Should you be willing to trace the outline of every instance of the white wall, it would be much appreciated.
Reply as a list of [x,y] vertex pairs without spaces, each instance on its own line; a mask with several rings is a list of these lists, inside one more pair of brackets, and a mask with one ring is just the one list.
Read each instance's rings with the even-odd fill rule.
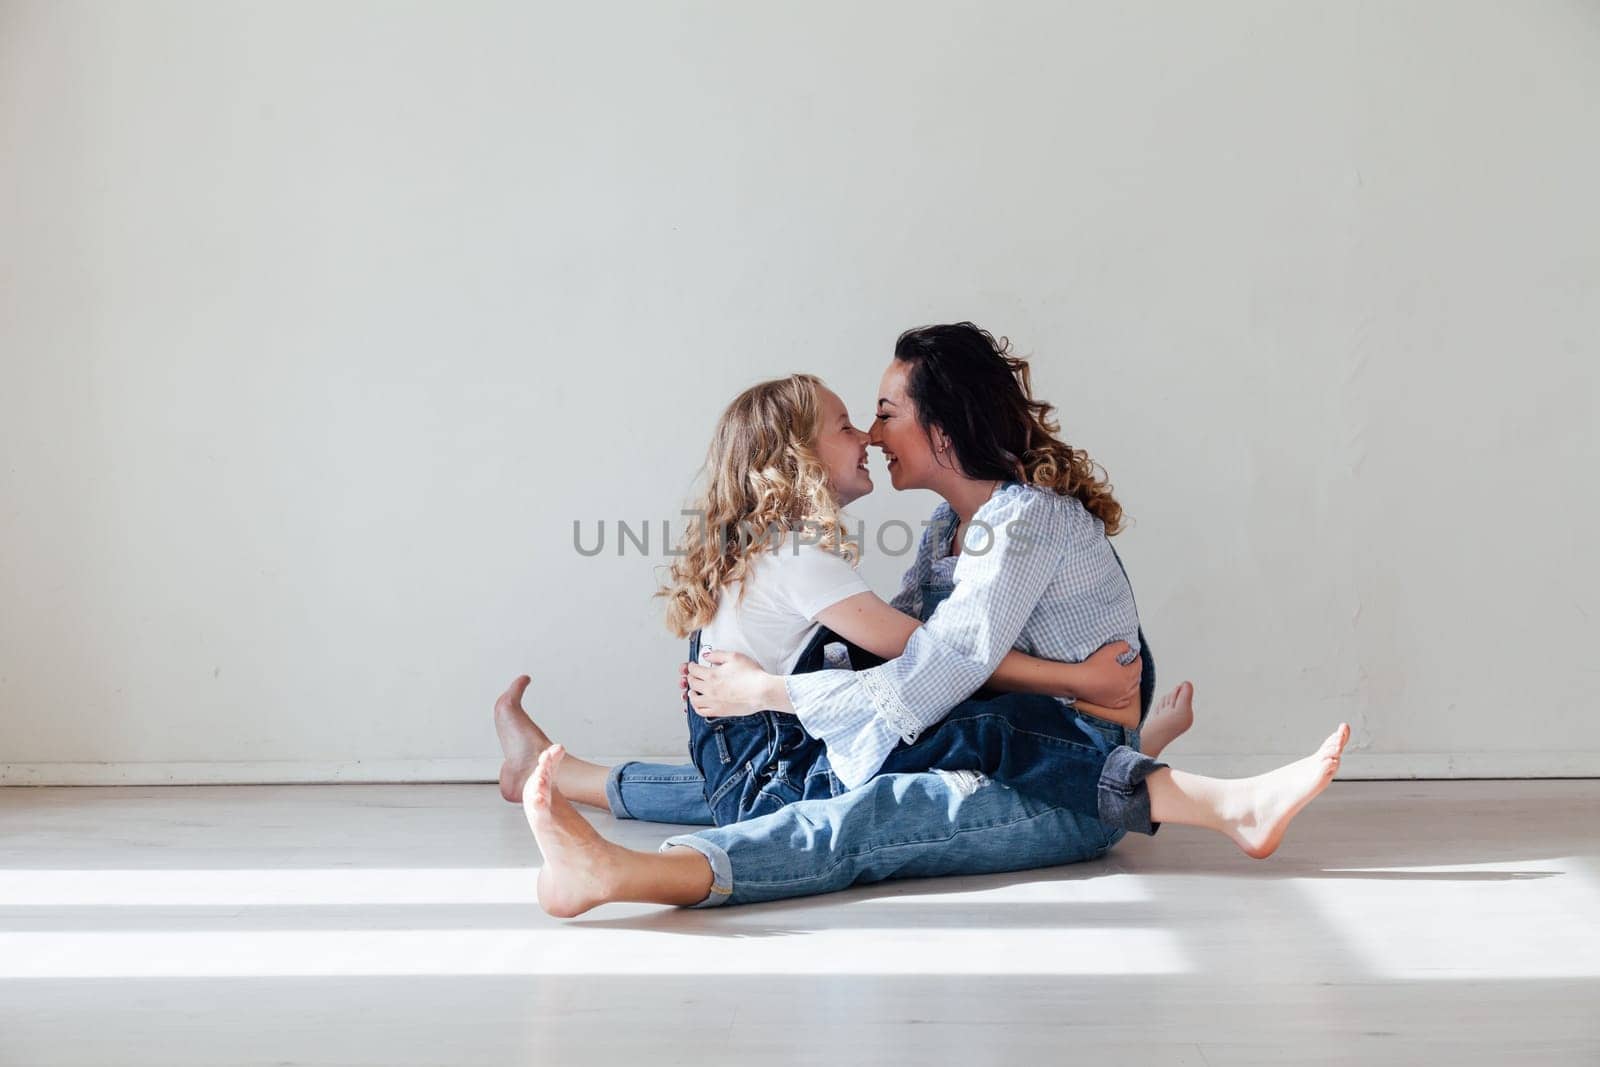
[[[495,767],[489,704],[515,673],[534,674],[537,716],[578,753],[667,753],[682,747],[673,673],[681,648],[660,626],[650,559],[577,556],[571,522],[675,516],[722,404],[756,378],[810,369],[838,387],[862,423],[897,331],[930,321],[975,318],[1035,356],[1038,392],[1061,406],[1068,436],[1105,463],[1137,524],[1121,541],[1165,683],[1195,678],[1203,720],[1184,750],[1195,765],[1243,770],[1309,747],[1341,716],[1357,725],[1353,774],[1600,774],[1596,355],[1600,344],[1599,10],[1587,3],[1276,4],[196,3],[3,3],[0,22],[0,777],[7,781],[129,781],[482,776]],[[881,490],[856,510],[870,521],[927,514],[927,494],[893,497],[875,458]],[[892,590],[900,563],[868,552],[867,577]]]

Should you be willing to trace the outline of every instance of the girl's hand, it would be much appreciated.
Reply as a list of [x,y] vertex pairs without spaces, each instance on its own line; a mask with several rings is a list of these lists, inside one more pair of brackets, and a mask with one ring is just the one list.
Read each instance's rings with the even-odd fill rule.
[[766,673],[756,661],[743,654],[709,650],[702,655],[703,664],[686,663],[683,668],[687,681],[690,701],[696,712],[707,718],[733,717],[750,715],[775,706],[774,686],[781,687],[781,679]]
[[1142,657],[1136,657],[1128,664],[1118,664],[1118,658],[1131,650],[1131,646],[1125,641],[1116,641],[1103,646],[1084,661],[1084,666],[1091,668],[1079,684],[1078,697],[1085,701],[1110,708],[1137,707],[1142,669]]

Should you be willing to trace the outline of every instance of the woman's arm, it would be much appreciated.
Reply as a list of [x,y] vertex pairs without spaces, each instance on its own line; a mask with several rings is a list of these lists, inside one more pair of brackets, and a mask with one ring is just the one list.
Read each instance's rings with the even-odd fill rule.
[[[1082,663],[1065,663],[1039,658],[1015,651],[1008,652],[986,684],[998,690],[1086,700],[1109,709],[1133,708],[1131,726],[1137,723],[1137,703],[1142,663],[1137,657],[1125,666],[1117,660],[1132,649],[1126,642],[1112,642]],[[886,660],[901,656],[919,621],[889,605],[870,591],[850,596],[819,613],[817,620],[845,639]],[[1111,720],[1122,722],[1114,710]]]
[[1127,664],[1120,663],[1118,658],[1132,650],[1126,642],[1114,641],[1102,647],[1082,663],[1065,663],[1035,657],[1014,651],[1004,658],[987,684],[992,688],[1006,692],[1032,693],[1074,699],[1081,707],[1097,709],[1091,712],[1125,726],[1136,725],[1139,713],[1139,692],[1143,660],[1137,656]]

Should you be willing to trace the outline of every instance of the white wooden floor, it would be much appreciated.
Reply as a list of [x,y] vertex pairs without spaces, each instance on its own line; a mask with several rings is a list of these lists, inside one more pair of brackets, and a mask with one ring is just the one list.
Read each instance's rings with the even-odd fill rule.
[[[1600,1064],[1600,781],[1539,782],[1339,783],[1301,818],[1278,857],[1253,864],[1201,833],[1168,827],[1156,839],[1128,839],[1104,862],[997,877],[892,883],[822,898],[702,913],[617,905],[565,924],[545,918],[531,901],[536,854],[519,811],[486,786],[330,786],[0,790],[0,1064],[16,1065],[679,1063],[1250,1064],[1327,1063]],[[606,834],[652,848],[663,828],[596,817]]]

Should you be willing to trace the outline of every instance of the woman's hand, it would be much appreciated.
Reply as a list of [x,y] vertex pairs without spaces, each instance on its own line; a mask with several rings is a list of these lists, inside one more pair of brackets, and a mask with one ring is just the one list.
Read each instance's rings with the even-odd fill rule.
[[1086,668],[1077,684],[1077,691],[1074,695],[1084,701],[1110,708],[1125,708],[1131,705],[1137,707],[1142,669],[1142,656],[1135,657],[1129,664],[1120,664],[1117,659],[1131,651],[1131,646],[1125,641],[1116,641],[1103,646],[1083,662],[1082,666]]
[[686,663],[680,674],[687,681],[689,699],[696,712],[707,718],[733,717],[753,714],[767,709],[790,710],[781,678],[767,673],[751,657],[738,653],[708,651],[702,655],[703,664]]

